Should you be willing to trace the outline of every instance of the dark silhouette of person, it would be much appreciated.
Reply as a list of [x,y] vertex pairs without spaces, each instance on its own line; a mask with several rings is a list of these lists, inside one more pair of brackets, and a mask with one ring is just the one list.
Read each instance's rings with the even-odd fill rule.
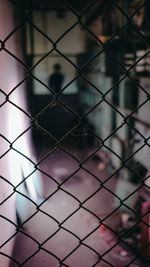
[[61,72],[61,65],[57,63],[57,65],[56,63],[53,67],[54,71],[50,76],[48,82],[49,85],[52,90],[56,93],[57,93],[61,90],[64,79],[64,75]]

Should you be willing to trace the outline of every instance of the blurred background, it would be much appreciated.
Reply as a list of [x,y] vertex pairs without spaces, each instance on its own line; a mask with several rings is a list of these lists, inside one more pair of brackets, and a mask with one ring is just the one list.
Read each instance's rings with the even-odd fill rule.
[[39,267],[48,266],[80,266],[84,267],[93,266],[148,266],[150,234],[149,224],[150,194],[149,190],[150,182],[149,176],[150,140],[150,57],[149,53],[150,37],[150,4],[148,0],[132,0],[128,1],[118,0],[109,1],[105,0],[36,1],[0,0],[0,40],[1,48],[0,117],[2,128],[0,133],[2,150],[1,159],[1,230],[7,223],[7,232],[3,231],[0,249],[1,259],[3,266],[35,266]]

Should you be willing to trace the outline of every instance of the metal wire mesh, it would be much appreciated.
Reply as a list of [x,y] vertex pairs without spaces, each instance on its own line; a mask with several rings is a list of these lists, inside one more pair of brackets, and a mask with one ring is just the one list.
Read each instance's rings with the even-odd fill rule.
[[[144,186],[148,187],[145,183],[149,176],[145,177],[136,189],[126,197],[122,199],[114,192],[107,188],[107,183],[124,168],[137,177],[137,173],[130,165],[130,160],[144,147],[149,146],[149,141],[150,137],[146,138],[135,126],[132,122],[132,118],[136,118],[136,114],[139,109],[149,102],[150,98],[149,94],[145,89],[132,74],[136,66],[150,53],[149,49],[140,57],[133,62],[127,69],[124,63],[114,56],[113,52],[110,48],[112,40],[121,32],[129,26],[139,35],[143,43],[149,47],[149,42],[145,36],[134,24],[132,20],[134,17],[147,3],[145,0],[130,16],[125,12],[124,8],[119,5],[119,1],[111,1],[112,6],[118,10],[122,15],[126,22],[122,27],[116,30],[104,44],[82,20],[83,16],[99,1],[91,1],[81,13],[77,12],[73,5],[66,1],[62,1],[64,7],[72,12],[76,17],[76,22],[59,37],[55,42],[30,19],[30,15],[39,4],[44,5],[45,1],[33,1],[32,5],[28,6],[28,2],[24,1],[22,6],[19,1],[10,0],[11,3],[22,16],[22,21],[5,39],[0,41],[1,45],[0,51],[4,51],[21,64],[26,70],[26,77],[22,80],[13,88],[9,94],[6,94],[3,88],[0,91],[4,96],[4,100],[0,106],[1,107],[8,103],[20,110],[29,118],[31,122],[30,126],[26,129],[11,143],[4,135],[0,135],[9,144],[9,148],[0,158],[2,158],[10,151],[14,150],[33,164],[34,170],[16,186],[9,182],[6,178],[1,176],[0,179],[8,183],[12,188],[12,193],[5,199],[1,202],[1,206],[16,193],[20,194],[34,205],[37,210],[25,221],[18,225],[1,214],[1,217],[16,228],[16,232],[7,240],[2,244],[0,248],[2,248],[20,232],[21,233],[34,241],[38,247],[34,254],[27,258],[23,262],[19,262],[11,256],[1,252],[2,255],[9,258],[19,266],[24,266],[34,256],[41,250],[45,251],[58,260],[59,266],[68,266],[65,262],[81,245],[87,247],[97,255],[97,261],[91,266],[96,266],[101,262],[105,263],[109,266],[114,266],[103,257],[107,254],[121,242],[130,246],[124,239],[124,236],[131,233],[141,222],[147,227],[150,225],[142,219],[150,212],[148,211],[143,214],[139,214],[124,202],[135,194]],[[6,48],[6,43],[26,22],[49,41],[53,48],[46,53],[30,68],[25,62],[21,60],[13,53]],[[58,49],[58,44],[76,25],[80,25],[99,44],[102,48],[80,68]],[[37,78],[34,72],[36,68],[44,59],[50,55],[54,50],[75,68],[77,73],[75,77],[57,93],[56,93],[45,83]],[[11,94],[23,83],[30,78],[36,80],[50,91],[53,96],[53,100],[38,113],[34,118],[22,108],[10,100]],[[65,90],[68,86],[79,78],[81,78],[89,84],[98,92],[101,97],[99,102],[82,115],[80,115],[76,112],[68,105],[62,101],[59,97]],[[112,60],[120,70],[121,74],[111,87],[106,93],[101,92],[84,74],[84,70],[99,56],[103,53],[104,51],[111,62]],[[28,157],[14,147],[16,141],[33,128],[35,127],[46,134],[54,143],[53,147],[39,162],[35,163],[33,159]],[[51,132],[49,132],[39,125],[38,120],[53,104],[58,103],[64,107],[66,111],[74,115],[78,122],[64,135],[60,138],[55,137]],[[85,118],[102,103],[107,104],[115,113],[121,116],[123,122],[116,127],[103,139],[92,129],[85,123]],[[126,115],[121,110],[118,105],[112,101],[107,97],[109,93],[113,91],[126,77],[145,94],[146,99]],[[58,148],[65,152],[75,160],[78,164],[78,168],[62,182],[60,183],[52,176],[40,169],[40,164],[50,155],[55,152]],[[70,152],[63,147],[63,141],[75,131],[81,125],[86,128],[89,132],[99,140],[100,145],[89,155],[85,159],[81,161]],[[26,195],[19,191],[19,186],[27,180],[31,175],[38,171],[45,174],[56,183],[57,189],[50,195],[43,200],[39,205]],[[99,183],[99,188],[91,195],[82,202],[75,196],[62,187],[75,174],[81,169],[94,177]],[[143,142],[141,146],[124,158],[107,145],[107,141],[119,131],[125,125],[140,136]],[[120,167],[114,170],[108,178],[103,182],[95,175],[88,170],[84,165],[87,161],[93,157],[98,151],[104,149],[111,153],[111,157],[116,156],[120,162]],[[64,220],[60,222],[51,215],[42,210],[42,205],[54,195],[61,191],[68,195],[78,203],[78,208],[73,211]],[[44,242],[40,243],[33,237],[23,230],[23,226],[35,216],[39,212],[47,216],[56,222],[58,226],[58,230],[46,238]],[[94,216],[99,222],[98,226],[82,239],[64,226],[65,222],[71,218],[81,208]],[[84,206],[87,201],[95,196],[102,188],[112,194],[119,202],[118,206],[109,214],[102,219],[89,209]],[[62,229],[77,239],[78,244],[67,256],[62,259],[50,251],[44,248],[44,244],[59,232]],[[118,240],[107,250],[101,254],[92,247],[86,244],[86,239],[102,226],[104,226],[117,236]],[[138,222],[123,233],[120,234],[105,223],[105,221],[112,216],[123,206],[130,212],[136,216]],[[136,261],[136,257],[125,266],[131,266]],[[150,244],[146,244],[146,246],[140,248],[139,251],[147,248]]]

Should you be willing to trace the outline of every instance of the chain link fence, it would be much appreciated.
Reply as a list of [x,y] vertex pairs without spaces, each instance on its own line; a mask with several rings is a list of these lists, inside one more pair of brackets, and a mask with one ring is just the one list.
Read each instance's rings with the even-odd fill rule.
[[[0,179],[11,187],[11,192],[1,203],[1,207],[16,194],[20,195],[33,205],[36,210],[26,219],[18,224],[1,214],[1,218],[16,228],[15,233],[2,243],[0,254],[10,259],[14,266],[25,266],[36,255],[41,251],[49,254],[57,260],[59,266],[70,266],[65,262],[82,246],[88,248],[97,258],[91,266],[127,266],[141,266],[136,264],[139,254],[149,253],[149,213],[150,201],[144,209],[140,201],[140,197],[135,197],[145,188],[149,199],[149,178],[148,171],[143,162],[135,158],[141,150],[144,158],[143,147],[149,149],[149,143],[150,137],[141,132],[141,127],[150,128],[150,122],[138,116],[140,110],[149,104],[150,97],[149,92],[140,81],[141,77],[149,77],[150,70],[149,53],[149,44],[150,40],[148,11],[149,1],[101,1],[76,1],[34,1],[20,1],[10,0],[11,7],[20,18],[17,26],[11,30],[5,39],[0,41],[1,45],[0,51],[10,55],[24,69],[25,75],[7,94],[2,87],[0,92],[3,97],[0,107],[10,104],[21,111],[30,123],[12,142],[1,132],[1,136],[8,144],[8,149],[1,156],[1,160],[13,150],[20,157],[25,159],[31,166],[32,171],[23,177],[21,181],[15,185],[2,175]],[[35,71],[46,58],[50,57],[54,51],[75,69],[75,75],[59,92],[55,92],[49,85],[38,77]],[[64,16],[64,12],[71,12],[76,21],[64,32],[55,41],[36,25],[32,13],[37,9],[42,11],[55,9],[59,7],[59,16]],[[52,97],[48,104],[34,116],[24,108],[11,100],[11,96],[25,81],[30,90],[35,81],[49,91]],[[50,50],[42,54],[35,64],[28,64],[7,47],[7,43],[18,31],[23,30],[24,52],[28,50],[27,35],[27,28],[28,24],[31,44],[30,49],[30,56],[26,54],[28,61],[32,58],[33,63],[33,49],[34,35],[32,30],[36,30],[50,45]],[[63,53],[58,44],[77,26],[80,26],[86,34],[90,44],[96,44],[96,51],[88,57],[90,49],[86,52],[81,65],[79,56],[79,62],[75,64],[69,55]],[[15,143],[33,129],[39,131],[49,138],[53,144],[51,149],[37,162],[15,147]],[[68,113],[75,117],[75,124],[62,136],[58,138],[53,132],[42,127],[39,122],[43,115],[55,105],[60,105]],[[58,148],[77,162],[78,167],[61,182],[42,169],[41,164],[51,155],[55,153]],[[40,204],[26,192],[19,190],[20,185],[25,184],[30,178],[38,173],[43,174],[56,184],[57,188],[42,200]],[[97,140],[98,145],[81,160],[70,150],[64,147],[64,141],[78,131],[80,127],[85,129],[88,134]],[[76,174],[81,170],[98,182],[99,186],[95,191],[82,201],[63,187]],[[40,243],[24,229],[25,225],[39,213],[46,215],[57,224],[58,229]],[[46,212],[41,207],[59,192],[63,192],[77,203],[77,208],[72,210],[61,222],[50,213]],[[36,251],[23,261],[19,262],[12,256],[2,250],[19,232],[36,243],[37,247]],[[95,228],[82,238],[64,226],[79,210],[83,210],[95,218],[98,222]],[[78,243],[65,257],[59,257],[53,252],[43,247],[46,243],[62,230],[74,237]],[[116,200],[116,204],[113,210],[101,218],[90,208],[84,205],[103,189],[110,193]],[[86,242],[89,237],[99,229],[107,230],[116,237],[115,242],[102,252],[97,251],[93,245]],[[79,100],[83,108],[81,113],[76,111],[60,98],[66,89],[77,80],[83,88],[79,94]],[[120,243],[132,251],[134,256],[125,263],[120,264],[109,261],[109,255]],[[99,71],[106,77],[111,77],[112,82],[107,90],[103,91],[90,78],[91,72],[96,73],[94,65],[95,60],[99,61],[98,69],[105,65],[104,70]],[[103,161],[108,174],[104,182],[84,165],[96,156]],[[120,217],[129,214],[135,222],[121,232],[106,222],[120,212]],[[97,122],[93,123],[93,116],[90,120],[90,115],[94,110],[97,115],[97,107],[106,106],[106,111],[98,113],[98,122],[101,116],[109,116],[109,130],[99,131]],[[148,233],[143,245],[141,236],[139,247],[135,249],[126,238],[136,231],[137,227]],[[97,94],[95,104],[85,109],[86,101],[84,89],[88,85]],[[118,189],[111,191],[107,185],[118,174]],[[100,37],[96,31],[95,22],[100,16],[103,27]],[[136,199],[136,209],[127,201],[132,197]],[[123,105],[121,105],[119,98],[120,91],[123,91]],[[139,102],[137,98],[141,92],[145,99]],[[129,194],[124,193],[126,187],[132,187]],[[139,200],[142,209],[137,205]],[[29,101],[30,103],[31,92],[29,92]],[[124,132],[117,133],[124,128]],[[124,133],[125,137],[121,138]]]

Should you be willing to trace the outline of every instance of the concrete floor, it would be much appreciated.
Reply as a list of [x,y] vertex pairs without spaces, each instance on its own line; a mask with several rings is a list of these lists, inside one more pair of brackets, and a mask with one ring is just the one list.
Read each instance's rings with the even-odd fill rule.
[[[97,189],[101,188],[98,179],[103,182],[108,176],[106,169],[100,171],[97,160],[90,159],[85,163],[81,169],[77,171],[79,167],[79,163],[63,151],[59,149],[49,156],[39,165],[42,172],[42,198],[45,199],[51,195],[40,207],[39,212],[27,222],[21,232],[17,234],[13,255],[13,257],[19,263],[26,267],[54,267],[58,266],[85,267],[95,266],[100,267],[114,266],[116,267],[129,266],[133,267],[137,266],[146,267],[147,265],[142,263],[137,259],[131,264],[129,264],[136,256],[126,247],[120,244],[111,249],[118,241],[116,236],[109,230],[100,224],[97,216],[102,219],[112,212],[114,208],[114,195],[106,189],[115,192],[117,181],[118,180],[114,177],[104,185],[108,188]],[[88,148],[81,151],[71,148],[70,152],[80,160],[84,160],[91,152]],[[103,222],[110,227],[118,226],[117,213]],[[52,176],[58,183],[62,182],[73,173],[71,178],[61,186],[61,190],[57,190],[57,184],[49,177]],[[30,207],[28,217],[37,211],[33,204],[29,204]],[[46,155],[45,148],[40,154],[39,159]],[[12,261],[9,267],[14,267],[19,265]],[[80,209],[79,206],[80,202],[85,202]],[[58,258],[62,260],[64,264],[60,265]],[[104,255],[100,261],[98,255]],[[92,173],[99,178],[94,178],[90,173]],[[29,237],[24,234],[30,235],[32,239]],[[79,240],[83,240],[81,245]],[[87,201],[84,200],[91,196]],[[68,220],[64,220],[69,216]],[[41,246],[39,250],[39,243]],[[55,194],[52,193],[56,190]],[[71,196],[72,194],[75,198]],[[59,227],[60,222],[61,226]]]

